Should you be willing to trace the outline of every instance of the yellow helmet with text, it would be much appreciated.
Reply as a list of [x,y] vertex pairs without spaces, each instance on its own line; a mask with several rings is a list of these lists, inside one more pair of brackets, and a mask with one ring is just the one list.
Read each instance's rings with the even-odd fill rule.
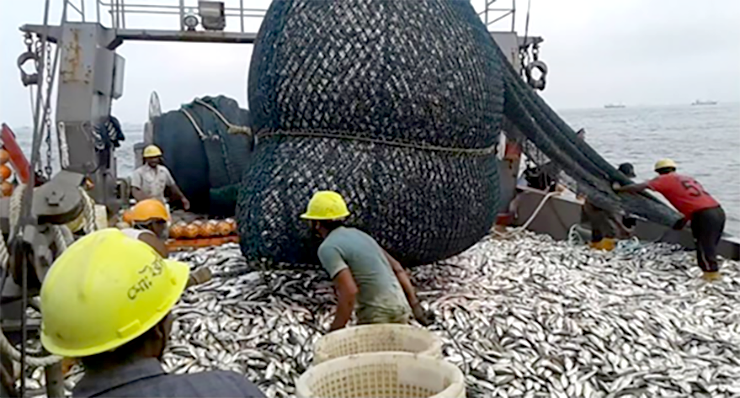
[[42,315],[41,343],[50,353],[66,357],[85,357],[116,349],[140,336],[165,318],[180,297],[185,288],[189,275],[189,268],[187,264],[164,259],[146,243],[130,238],[117,229],[111,228],[95,232],[82,238],[69,247],[54,263],[44,281],[40,292]]

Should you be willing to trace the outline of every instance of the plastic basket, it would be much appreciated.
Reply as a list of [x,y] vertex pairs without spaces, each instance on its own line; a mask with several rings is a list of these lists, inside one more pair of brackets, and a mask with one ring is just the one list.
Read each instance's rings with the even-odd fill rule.
[[369,325],[357,326],[343,329],[333,332],[322,337],[316,342],[313,363],[315,365],[334,358],[364,353],[379,352],[406,352],[414,354],[424,355],[442,359],[441,348],[441,341],[432,333],[425,329],[407,325],[397,324],[375,324]]
[[333,359],[312,367],[299,378],[296,384],[297,398],[338,398],[361,397],[386,398],[461,398],[465,397],[465,386],[463,374],[457,367],[443,360],[422,355],[398,352],[376,352],[347,356]]

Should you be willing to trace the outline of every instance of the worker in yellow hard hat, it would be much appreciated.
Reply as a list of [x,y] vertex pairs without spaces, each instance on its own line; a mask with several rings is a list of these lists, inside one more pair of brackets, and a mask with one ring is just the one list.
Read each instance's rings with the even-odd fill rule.
[[696,244],[698,265],[702,270],[704,279],[713,280],[720,278],[717,256],[717,248],[723,232],[726,219],[724,211],[718,202],[693,178],[676,173],[677,165],[672,159],[662,159],[656,163],[654,169],[658,173],[658,177],[643,183],[624,186],[615,186],[616,192],[640,192],[648,188],[660,193],[685,217],[676,227],[680,229],[689,221]]
[[408,323],[415,317],[422,325],[429,325],[433,320],[433,313],[424,311],[420,304],[408,275],[398,261],[388,254],[372,237],[360,230],[344,226],[344,221],[350,213],[344,200],[340,194],[332,191],[320,191],[315,194],[308,203],[307,210],[301,217],[309,222],[314,233],[324,240],[318,250],[319,260],[334,282],[338,296],[336,315],[330,329],[335,330],[342,328],[346,325],[356,307],[358,324],[387,323]]
[[[130,237],[141,241],[147,244],[157,251],[164,258],[168,258],[169,252],[165,244],[168,237],[170,215],[163,203],[154,199],[145,199],[134,206],[129,212],[128,217],[132,224],[132,228],[125,228],[120,231]],[[190,286],[203,283],[211,279],[211,272],[207,267],[203,267],[191,273],[187,286]]]
[[151,198],[159,200],[164,203],[167,203],[165,196],[165,189],[170,188],[172,195],[176,200],[180,200],[184,209],[187,210],[191,207],[189,202],[176,183],[170,172],[162,163],[162,152],[156,145],[149,145],[144,149],[143,158],[145,164],[135,170],[131,178],[132,194],[137,202]]
[[42,326],[41,343],[48,352],[61,356],[80,359],[86,373],[74,388],[73,396],[192,397],[264,397],[263,393],[241,374],[221,371],[176,375],[165,374],[160,361],[167,345],[173,319],[171,310],[182,294],[186,284],[189,269],[187,264],[164,259],[154,250],[144,243],[128,237],[117,229],[106,229],[85,236],[68,248],[55,262],[46,276],[41,289]]

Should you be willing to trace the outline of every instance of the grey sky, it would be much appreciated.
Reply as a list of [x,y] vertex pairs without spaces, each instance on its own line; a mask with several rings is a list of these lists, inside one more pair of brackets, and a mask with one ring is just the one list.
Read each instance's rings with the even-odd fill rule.
[[[529,34],[542,36],[546,39],[541,49],[541,58],[549,65],[550,73],[544,97],[555,109],[599,107],[607,103],[622,103],[630,105],[686,104],[696,99],[712,99],[724,102],[740,100],[740,0],[532,0]],[[133,42],[124,44],[118,52],[126,58],[124,98],[114,102],[114,114],[127,123],[141,123],[146,119],[148,99],[152,90],[158,91],[164,111],[174,109],[198,96],[223,94],[236,99],[246,108],[246,80],[251,45],[174,44]],[[0,0],[0,120],[15,126],[31,125],[28,91],[21,85],[15,61],[24,48],[18,27],[24,23],[41,23],[43,15],[43,0]],[[129,25],[177,27],[177,19],[130,18]],[[527,1],[519,0],[517,28],[523,35]],[[53,0],[52,22],[59,23],[61,0]],[[270,2],[265,0],[245,0],[245,4],[263,9]],[[156,3],[177,4],[177,0],[158,0]],[[239,21],[229,20],[230,27],[234,28]],[[88,10],[92,10],[93,0],[87,0]],[[238,0],[227,0],[227,4],[238,4]],[[155,3],[151,0],[139,0],[138,3]],[[510,0],[499,0],[499,4],[504,5]]]

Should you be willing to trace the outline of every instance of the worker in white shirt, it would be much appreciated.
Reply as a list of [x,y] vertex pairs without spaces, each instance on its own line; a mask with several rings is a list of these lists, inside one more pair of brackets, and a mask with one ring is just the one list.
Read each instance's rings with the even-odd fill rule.
[[165,189],[169,187],[174,198],[181,201],[182,205],[185,210],[189,210],[190,204],[188,200],[177,185],[169,170],[162,163],[162,152],[156,145],[149,145],[144,150],[143,156],[145,164],[135,170],[131,178],[132,194],[137,202],[147,199],[157,199],[163,203],[167,203],[165,196]]

